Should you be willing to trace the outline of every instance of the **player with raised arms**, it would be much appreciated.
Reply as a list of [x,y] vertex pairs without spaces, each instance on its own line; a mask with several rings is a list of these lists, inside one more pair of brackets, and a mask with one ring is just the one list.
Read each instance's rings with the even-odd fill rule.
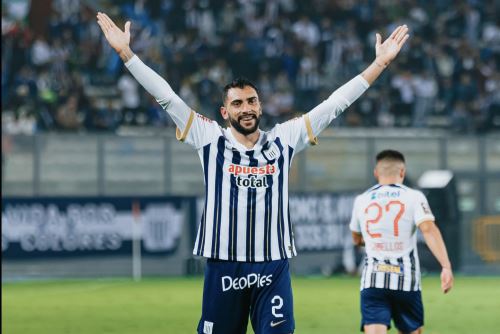
[[203,213],[194,247],[194,254],[208,259],[205,268],[202,314],[198,327],[198,333],[213,334],[238,334],[246,332],[249,317],[256,334],[268,333],[281,334],[293,333],[295,327],[291,283],[288,259],[296,255],[296,251],[288,207],[288,175],[293,157],[304,148],[317,143],[316,136],[365,91],[397,55],[409,36],[406,25],[397,27],[383,43],[380,34],[376,35],[375,60],[361,73],[335,91],[323,102],[302,116],[275,126],[269,132],[259,129],[262,110],[257,88],[249,80],[237,79],[225,86],[220,111],[223,117],[230,125],[226,128],[194,111],[175,94],[168,83],[138,58],[129,47],[131,22],[126,22],[123,31],[105,14],[98,12],[97,21],[110,45],[119,55],[132,75],[156,100],[172,118],[177,127],[177,138],[197,149],[203,169],[206,196]]
[[366,255],[361,281],[361,311],[362,315],[361,328],[368,334],[384,334],[390,328],[392,319],[400,333],[420,334],[424,323],[423,306],[421,296],[420,266],[417,250],[417,228],[421,231],[427,245],[442,267],[441,276],[441,288],[445,294],[453,287],[453,274],[445,245],[426,198],[421,192],[402,185],[405,175],[405,158],[399,151],[385,150],[377,154],[374,174],[379,183],[355,198],[350,226],[354,243],[358,245],[365,245]]

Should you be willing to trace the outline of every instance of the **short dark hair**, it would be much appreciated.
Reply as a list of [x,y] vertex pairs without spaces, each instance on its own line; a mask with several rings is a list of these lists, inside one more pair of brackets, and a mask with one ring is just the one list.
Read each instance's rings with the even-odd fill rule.
[[226,100],[228,91],[232,88],[238,88],[242,89],[248,86],[252,87],[259,95],[259,92],[256,86],[249,80],[243,77],[238,77],[231,82],[224,86],[222,94],[222,102],[224,103]]
[[376,161],[377,163],[382,160],[386,160],[399,161],[405,163],[405,159],[403,154],[398,151],[387,149],[389,150],[384,150],[378,153],[376,157]]

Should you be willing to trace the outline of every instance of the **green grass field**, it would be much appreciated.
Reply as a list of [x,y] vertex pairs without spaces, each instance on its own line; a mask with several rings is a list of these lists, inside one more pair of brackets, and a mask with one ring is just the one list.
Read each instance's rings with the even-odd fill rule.
[[[2,283],[2,333],[7,334],[125,334],[129,333],[138,334],[194,333],[201,309],[202,278],[180,278],[176,279],[146,279],[137,283],[130,280],[69,280],[42,282]],[[426,320],[425,333],[431,334],[446,333],[500,333],[500,277],[457,277],[454,290],[448,295],[442,295],[439,290],[439,277],[426,277],[423,283],[423,293]],[[296,326],[296,334],[319,333],[358,333],[359,325],[359,280],[355,278],[340,277],[324,278],[311,278],[293,277]],[[253,333],[250,328],[247,333]],[[389,332],[397,333],[394,329]]]

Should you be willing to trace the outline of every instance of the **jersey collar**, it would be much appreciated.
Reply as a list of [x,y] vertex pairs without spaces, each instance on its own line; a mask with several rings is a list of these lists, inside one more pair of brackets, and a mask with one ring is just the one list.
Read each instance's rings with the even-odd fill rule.
[[259,138],[254,146],[255,147],[250,148],[250,149],[245,146],[238,141],[234,136],[232,132],[229,127],[223,129],[225,137],[228,141],[231,147],[239,151],[243,152],[254,151],[259,149],[264,145],[267,140],[267,136],[265,132],[260,129],[259,130]]

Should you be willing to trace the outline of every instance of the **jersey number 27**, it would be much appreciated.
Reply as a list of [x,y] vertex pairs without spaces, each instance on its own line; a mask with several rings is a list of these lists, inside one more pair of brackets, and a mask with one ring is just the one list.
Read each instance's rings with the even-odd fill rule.
[[385,211],[381,205],[375,202],[371,203],[365,210],[365,214],[368,214],[370,210],[375,211],[376,215],[374,219],[368,219],[366,222],[366,231],[368,235],[373,238],[379,238],[383,235],[380,233],[371,233],[369,228],[370,224],[377,224],[382,218],[384,213],[390,212],[392,208],[396,207],[400,208],[396,215],[393,222],[393,232],[395,237],[399,236],[399,231],[398,224],[405,210],[405,206],[402,202],[395,200],[396,201],[391,201],[385,205]]

